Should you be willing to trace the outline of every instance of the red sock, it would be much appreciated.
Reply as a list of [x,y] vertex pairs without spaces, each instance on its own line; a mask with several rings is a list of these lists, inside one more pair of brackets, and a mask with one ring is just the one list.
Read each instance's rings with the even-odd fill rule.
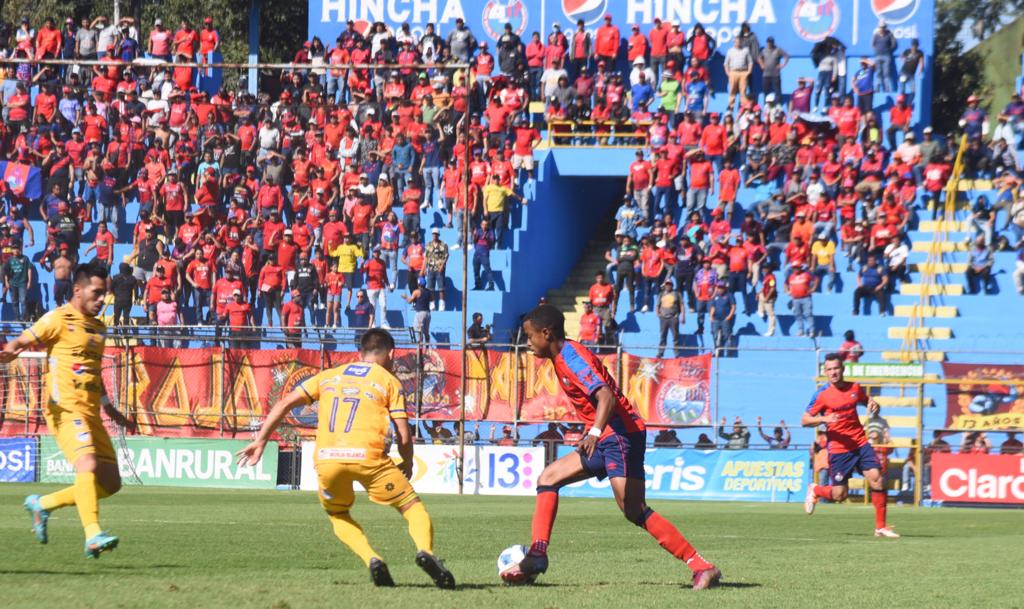
[[814,485],[814,492],[815,496],[822,500],[828,501],[832,501],[832,487],[830,486]]
[[663,548],[677,558],[683,561],[691,571],[695,572],[707,569],[712,567],[692,546],[677,528],[653,510],[648,509],[645,515],[643,527],[650,535],[654,537]]
[[875,510],[875,523],[876,529],[886,528],[887,499],[886,490],[879,491],[871,490],[871,497]]
[[556,488],[538,488],[535,510],[532,522],[532,542],[529,552],[536,554],[546,555],[548,545],[557,511],[559,496]]

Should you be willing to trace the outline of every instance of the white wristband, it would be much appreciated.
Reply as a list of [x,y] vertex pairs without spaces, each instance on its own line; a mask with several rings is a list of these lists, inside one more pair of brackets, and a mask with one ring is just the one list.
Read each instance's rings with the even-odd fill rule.
[[587,434],[596,438],[600,438],[602,436],[603,432],[603,431],[595,427],[591,427]]

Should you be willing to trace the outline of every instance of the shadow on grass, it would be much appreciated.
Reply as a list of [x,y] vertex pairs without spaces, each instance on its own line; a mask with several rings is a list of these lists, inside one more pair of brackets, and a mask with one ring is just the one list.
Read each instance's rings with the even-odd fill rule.
[[47,576],[51,575],[58,576],[94,576],[100,571],[124,571],[143,572],[158,569],[181,569],[182,565],[134,565],[112,564],[105,564],[97,565],[95,570],[90,571],[68,570],[36,569],[27,568],[23,569],[0,569],[0,575],[30,575]]
[[761,587],[761,584],[754,582],[719,582],[716,587],[723,588],[743,589],[750,588],[756,588]]

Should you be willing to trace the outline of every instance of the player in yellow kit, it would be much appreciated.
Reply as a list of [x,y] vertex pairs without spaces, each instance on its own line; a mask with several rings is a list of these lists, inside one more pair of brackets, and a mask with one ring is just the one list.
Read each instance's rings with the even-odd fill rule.
[[[319,481],[319,498],[332,524],[335,535],[363,560],[369,569],[373,583],[378,586],[393,586],[394,582],[383,559],[370,545],[362,529],[349,513],[354,502],[353,481],[361,484],[374,502],[396,508],[408,522],[409,532],[417,549],[415,561],[432,579],[439,588],[455,588],[454,577],[433,554],[433,532],[430,517],[408,480],[412,473],[413,447],[400,383],[390,371],[395,343],[388,331],[371,328],[360,339],[360,361],[325,370],[304,382],[273,406],[255,441],[237,453],[241,465],[255,465],[260,460],[266,443],[286,414],[296,407],[318,401],[319,414],[314,461]],[[397,466],[387,454],[385,444],[389,426],[394,428],[402,464]]]
[[46,314],[0,351],[0,363],[10,363],[24,350],[34,345],[45,346],[49,359],[47,386],[50,395],[43,412],[49,429],[66,458],[76,468],[75,481],[72,486],[45,496],[30,495],[23,504],[32,517],[34,533],[41,544],[48,543],[47,522],[52,510],[72,505],[76,506],[85,532],[85,556],[96,559],[101,553],[118,547],[119,538],[102,531],[99,522],[98,500],[114,494],[122,487],[116,457],[109,435],[103,425],[100,410],[121,426],[131,426],[130,422],[110,404],[102,381],[101,367],[106,331],[104,323],[96,317],[102,308],[106,291],[107,269],[100,262],[94,261],[76,266],[73,276],[73,295],[68,303]]

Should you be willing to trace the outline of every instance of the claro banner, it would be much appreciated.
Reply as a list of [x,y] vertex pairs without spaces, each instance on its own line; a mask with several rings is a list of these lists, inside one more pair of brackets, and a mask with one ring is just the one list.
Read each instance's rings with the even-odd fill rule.
[[[737,501],[792,502],[804,499],[808,474],[807,455],[799,451],[739,450],[702,451],[689,449],[672,449],[656,448],[647,450],[645,460],[647,497],[659,499]],[[575,497],[612,497],[609,480],[599,481],[591,479],[565,487],[561,495]],[[573,451],[572,447],[561,447],[558,454],[563,455]]]
[[931,483],[932,499],[938,501],[965,503],[1019,504],[1024,504],[1024,455],[955,454],[945,453],[934,453],[931,459]]
[[[540,447],[511,447],[466,445],[466,454],[463,493],[468,494],[495,495],[530,495],[536,492],[536,480],[544,465],[544,449]],[[458,446],[436,445],[416,445],[414,452],[414,469],[411,481],[417,492],[427,494],[435,493],[446,494],[458,493],[458,473],[459,451]],[[318,490],[317,478],[314,466],[315,442],[308,441],[302,443],[302,465],[300,486],[301,490]],[[399,460],[396,452],[392,450],[392,459]]]
[[[135,482],[133,474],[137,475],[143,485],[195,487],[248,488],[273,489],[276,485],[278,454],[277,442],[268,443],[261,462],[255,467],[241,467],[236,464],[234,453],[247,445],[246,441],[236,440],[159,438],[128,437],[125,448],[118,448],[118,462],[123,481],[129,485]],[[40,441],[40,482],[72,483],[74,479],[73,467],[64,457],[52,436],[41,436]]]
[[37,446],[35,438],[27,437],[16,437],[12,438],[0,438],[0,482],[32,482],[35,478],[35,465],[37,458]]

